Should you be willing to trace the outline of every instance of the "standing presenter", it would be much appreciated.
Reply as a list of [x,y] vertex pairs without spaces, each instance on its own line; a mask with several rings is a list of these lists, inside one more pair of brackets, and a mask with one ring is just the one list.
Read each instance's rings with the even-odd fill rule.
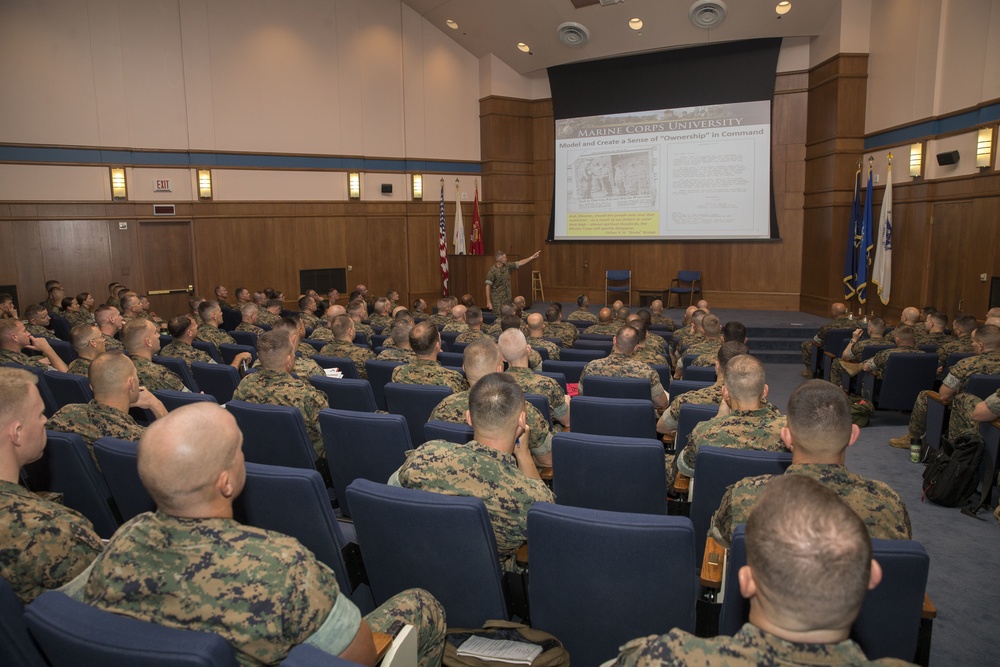
[[497,308],[512,300],[510,275],[511,271],[515,270],[529,263],[540,256],[540,251],[536,251],[534,254],[523,260],[509,264],[506,253],[498,250],[495,254],[495,263],[488,272],[485,280],[486,290],[486,307],[495,313],[494,302]]

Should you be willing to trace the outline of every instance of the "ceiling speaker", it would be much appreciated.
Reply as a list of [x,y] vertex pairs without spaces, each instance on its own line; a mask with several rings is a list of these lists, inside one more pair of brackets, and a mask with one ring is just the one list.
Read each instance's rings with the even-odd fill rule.
[[589,32],[587,28],[581,24],[574,22],[565,22],[558,26],[557,33],[559,40],[564,44],[571,47],[580,47],[586,44],[589,40]]
[[698,0],[691,7],[689,11],[689,18],[693,25],[699,28],[711,28],[720,24],[725,20],[727,13],[727,5],[721,0]]

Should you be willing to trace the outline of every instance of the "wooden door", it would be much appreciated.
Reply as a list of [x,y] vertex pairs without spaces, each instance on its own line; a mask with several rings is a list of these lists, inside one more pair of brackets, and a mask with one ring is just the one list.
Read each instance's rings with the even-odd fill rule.
[[962,311],[982,317],[988,307],[989,283],[980,281],[980,273],[989,273],[991,264],[993,231],[989,222],[976,216],[973,202],[952,202],[935,204],[928,262],[928,303],[953,316]]
[[188,298],[194,288],[194,262],[191,223],[187,221],[172,221],[147,221],[139,223],[139,240],[144,284],[150,297],[151,309],[165,319],[189,311]]

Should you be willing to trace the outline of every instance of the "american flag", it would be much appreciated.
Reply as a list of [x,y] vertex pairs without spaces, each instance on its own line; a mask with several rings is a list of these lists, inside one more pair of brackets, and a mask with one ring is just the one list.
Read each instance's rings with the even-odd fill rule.
[[439,244],[440,266],[442,285],[442,293],[444,297],[449,295],[448,283],[449,281],[449,270],[447,254],[447,241],[445,212],[444,193],[444,181],[443,177],[440,181],[439,231]]

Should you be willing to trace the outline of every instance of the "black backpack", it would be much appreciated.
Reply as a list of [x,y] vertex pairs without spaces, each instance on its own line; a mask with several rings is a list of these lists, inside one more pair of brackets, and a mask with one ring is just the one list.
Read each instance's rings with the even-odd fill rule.
[[941,448],[931,455],[923,475],[924,483],[924,492],[923,496],[935,503],[948,507],[964,505],[975,492],[979,481],[979,470],[985,447],[983,440],[976,431],[960,435],[953,443],[943,438]]

